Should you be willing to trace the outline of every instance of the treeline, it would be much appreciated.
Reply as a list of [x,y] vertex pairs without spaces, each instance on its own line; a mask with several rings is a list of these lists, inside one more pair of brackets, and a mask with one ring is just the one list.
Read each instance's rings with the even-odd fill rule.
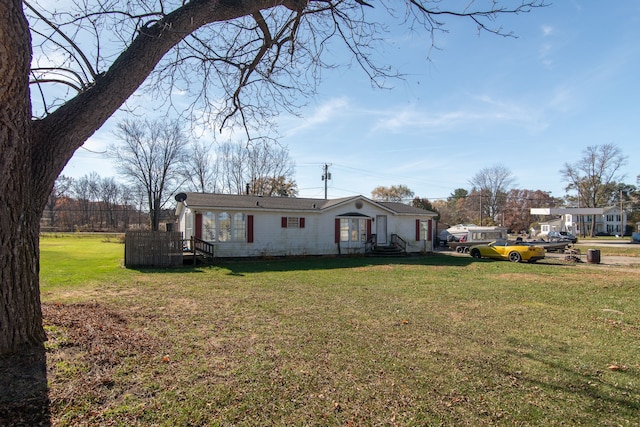
[[546,207],[559,207],[563,205],[563,199],[551,197],[547,192],[539,190],[513,189],[495,194],[488,191],[481,191],[477,190],[469,191],[460,188],[455,190],[446,200],[437,200],[432,203],[433,210],[439,213],[440,221],[450,225],[462,223],[474,223],[480,225],[501,225],[514,232],[526,232],[532,227],[536,227],[539,222],[549,220],[549,217],[530,214],[531,208]]
[[[132,228],[146,228],[149,224],[149,215],[144,210],[144,195],[141,191],[118,182],[112,177],[102,177],[95,172],[76,179],[62,175],[57,179],[48,199],[40,224],[41,231],[52,231],[67,232],[88,231],[123,232]],[[165,219],[172,220],[172,211],[163,212]]]

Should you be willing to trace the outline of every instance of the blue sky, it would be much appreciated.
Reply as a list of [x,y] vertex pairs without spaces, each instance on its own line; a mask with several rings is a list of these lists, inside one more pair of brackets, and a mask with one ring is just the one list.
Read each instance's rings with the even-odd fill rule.
[[[288,148],[296,167],[296,180],[302,197],[323,197],[322,167],[326,162],[332,175],[328,188],[329,199],[360,194],[368,197],[375,186],[406,185],[418,196],[434,200],[448,197],[457,188],[470,188],[469,179],[483,168],[505,164],[514,174],[514,188],[549,191],[558,198],[565,194],[559,171],[565,162],[575,163],[587,146],[615,143],[628,158],[625,183],[636,185],[640,155],[640,83],[640,1],[610,2],[559,0],[548,7],[517,16],[502,16],[498,22],[506,30],[512,30],[518,38],[505,38],[485,33],[479,34],[471,23],[459,20],[448,20],[448,34],[436,34],[437,50],[430,50],[430,39],[399,28],[390,28],[387,49],[379,52],[380,58],[398,67],[406,76],[404,80],[392,82],[392,90],[373,89],[365,74],[356,68],[344,68],[324,72],[319,92],[301,112],[302,117],[280,116],[281,145]],[[113,118],[84,145],[93,152],[82,149],[78,151],[63,173],[77,178],[94,170],[102,176],[114,175],[111,162],[100,154],[113,138],[110,129],[116,123]],[[335,59],[347,63],[348,57]]]

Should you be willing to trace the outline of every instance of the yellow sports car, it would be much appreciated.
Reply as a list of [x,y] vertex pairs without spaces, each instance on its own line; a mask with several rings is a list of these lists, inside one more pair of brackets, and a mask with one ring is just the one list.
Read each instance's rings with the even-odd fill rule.
[[487,244],[471,246],[469,252],[472,257],[478,259],[483,257],[504,260],[508,260],[512,262],[516,262],[527,261],[532,263],[545,258],[545,250],[543,247],[529,244],[525,242],[510,242],[503,240],[498,240]]

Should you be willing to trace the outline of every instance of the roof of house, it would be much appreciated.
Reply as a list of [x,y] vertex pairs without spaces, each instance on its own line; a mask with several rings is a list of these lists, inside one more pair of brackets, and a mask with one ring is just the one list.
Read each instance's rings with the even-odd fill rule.
[[554,218],[543,222],[539,222],[540,225],[561,225],[563,222],[563,218],[559,217],[561,218]]
[[388,208],[398,214],[422,214],[429,213],[435,215],[437,213],[409,205],[403,203],[395,202],[373,202]]
[[[314,211],[319,212],[326,209],[360,199],[365,200],[384,209],[396,214],[431,215],[437,215],[433,212],[401,203],[389,202],[379,202],[368,199],[363,196],[357,196],[335,199],[326,199],[283,197],[267,197],[252,195],[234,195],[228,194],[190,193],[181,193],[181,196],[186,196],[183,200],[185,205],[192,208],[206,208],[247,209],[261,209],[295,211]],[[181,208],[182,203],[178,203],[178,212]]]

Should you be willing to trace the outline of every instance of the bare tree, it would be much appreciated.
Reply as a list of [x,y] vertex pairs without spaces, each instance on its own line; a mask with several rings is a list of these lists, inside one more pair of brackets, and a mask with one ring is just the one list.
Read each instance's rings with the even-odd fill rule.
[[291,197],[297,195],[297,186],[293,178],[295,170],[295,166],[289,155],[288,149],[275,145],[271,145],[263,142],[258,144],[252,144],[246,148],[247,154],[246,156],[247,162],[244,175],[247,183],[250,183],[250,190],[252,194],[268,196],[278,195]]
[[118,218],[119,220],[118,211],[119,201],[121,194],[121,187],[113,177],[106,177],[101,180],[99,188],[100,195],[101,209],[105,218],[106,226],[107,229],[114,230],[118,229]]
[[217,186],[218,167],[219,165],[215,160],[214,153],[212,149],[214,143],[205,143],[201,141],[197,141],[193,143],[190,151],[186,157],[181,174],[188,190],[202,193],[209,192],[214,193],[218,191]]
[[293,179],[282,176],[273,177],[270,176],[266,177],[262,177],[254,180],[250,186],[254,188],[254,192],[253,194],[270,197],[274,196],[277,197],[296,197],[298,193],[297,183]]
[[73,186],[74,179],[61,174],[55,181],[54,186],[47,199],[46,210],[48,211],[49,225],[52,229],[55,229],[57,222],[57,214],[60,208],[59,203],[60,199],[69,196],[69,193]]
[[[578,206],[590,208],[605,207],[610,199],[614,198],[618,187],[612,184],[622,180],[625,176],[619,174],[620,169],[626,164],[627,157],[623,155],[621,150],[615,144],[606,144],[598,146],[590,146],[585,149],[581,158],[574,164],[565,163],[560,172],[563,181],[567,182],[566,191],[576,191],[578,198]],[[595,235],[595,221],[591,221],[590,235]]]
[[398,202],[405,203],[410,202],[414,195],[414,192],[405,185],[394,185],[387,187],[383,186],[379,186],[372,190],[371,195],[372,199],[378,201]]
[[117,170],[133,184],[143,190],[146,195],[151,230],[158,230],[162,209],[173,193],[181,182],[179,178],[185,161],[188,141],[178,121],[169,122],[157,121],[134,121],[126,120],[118,124],[116,134],[123,144],[110,146],[110,152],[116,163]]
[[216,169],[218,172],[218,187],[222,193],[237,194],[243,194],[250,179],[245,177],[246,151],[242,145],[235,143],[225,143],[216,150]]
[[514,180],[512,173],[508,168],[502,165],[497,165],[487,168],[483,168],[468,181],[472,187],[471,194],[477,199],[476,202],[480,216],[480,224],[484,223],[485,220],[492,224],[499,223],[499,215],[504,207],[506,200],[507,193]]
[[221,146],[217,151],[217,169],[219,182],[218,187],[222,192],[233,194],[244,194],[247,190],[252,194],[269,196],[287,194],[291,196],[297,193],[297,186],[293,178],[295,170],[293,161],[290,159],[288,150],[277,145],[268,144],[263,141],[256,141],[251,144],[228,143]]
[[502,215],[502,225],[510,230],[514,232],[527,232],[533,224],[541,220],[540,216],[532,215],[530,212],[531,208],[547,207],[552,208],[560,206],[563,200],[553,197],[548,193],[540,190],[512,189],[508,192]]
[[[384,23],[373,20],[366,2],[358,0],[277,0],[231,1],[201,0],[64,2],[53,8],[39,7],[37,0],[5,0],[0,3],[0,59],[3,80],[0,91],[0,297],[0,364],[0,372],[10,372],[9,380],[0,382],[0,405],[13,405],[27,411],[34,396],[46,403],[46,375],[39,284],[39,221],[56,179],[75,151],[148,80],[152,94],[171,105],[173,91],[194,93],[193,109],[213,113],[220,128],[236,119],[248,130],[268,129],[268,124],[282,109],[295,111],[298,94],[313,92],[320,68],[333,65],[323,61],[323,53],[332,40],[342,40],[354,59],[377,85],[398,73],[379,63],[375,53],[383,39]],[[521,0],[510,8],[494,0],[458,3],[451,1],[449,9],[441,2],[405,0],[406,10],[398,12],[398,19],[414,28],[422,25],[428,37],[445,30],[447,17],[467,19],[482,30],[505,35],[494,21],[498,15],[525,12],[542,5],[543,0]],[[392,21],[398,2],[381,0],[375,4]],[[25,423],[42,424],[45,410],[26,418]]]
[[122,226],[123,230],[129,229],[132,223],[139,224],[143,222],[140,216],[140,209],[144,204],[144,195],[138,187],[122,184],[120,185],[120,203],[123,210]]
[[80,212],[77,225],[79,229],[92,230],[95,228],[95,223],[96,203],[99,198],[99,189],[101,177],[94,171],[74,181],[73,186],[73,192],[76,199],[76,204]]
[[472,223],[482,225],[495,225],[495,221],[488,215],[488,210],[485,202],[482,201],[487,199],[486,194],[474,188],[466,197],[457,199],[455,203],[456,211],[458,217],[462,218],[462,223]]

